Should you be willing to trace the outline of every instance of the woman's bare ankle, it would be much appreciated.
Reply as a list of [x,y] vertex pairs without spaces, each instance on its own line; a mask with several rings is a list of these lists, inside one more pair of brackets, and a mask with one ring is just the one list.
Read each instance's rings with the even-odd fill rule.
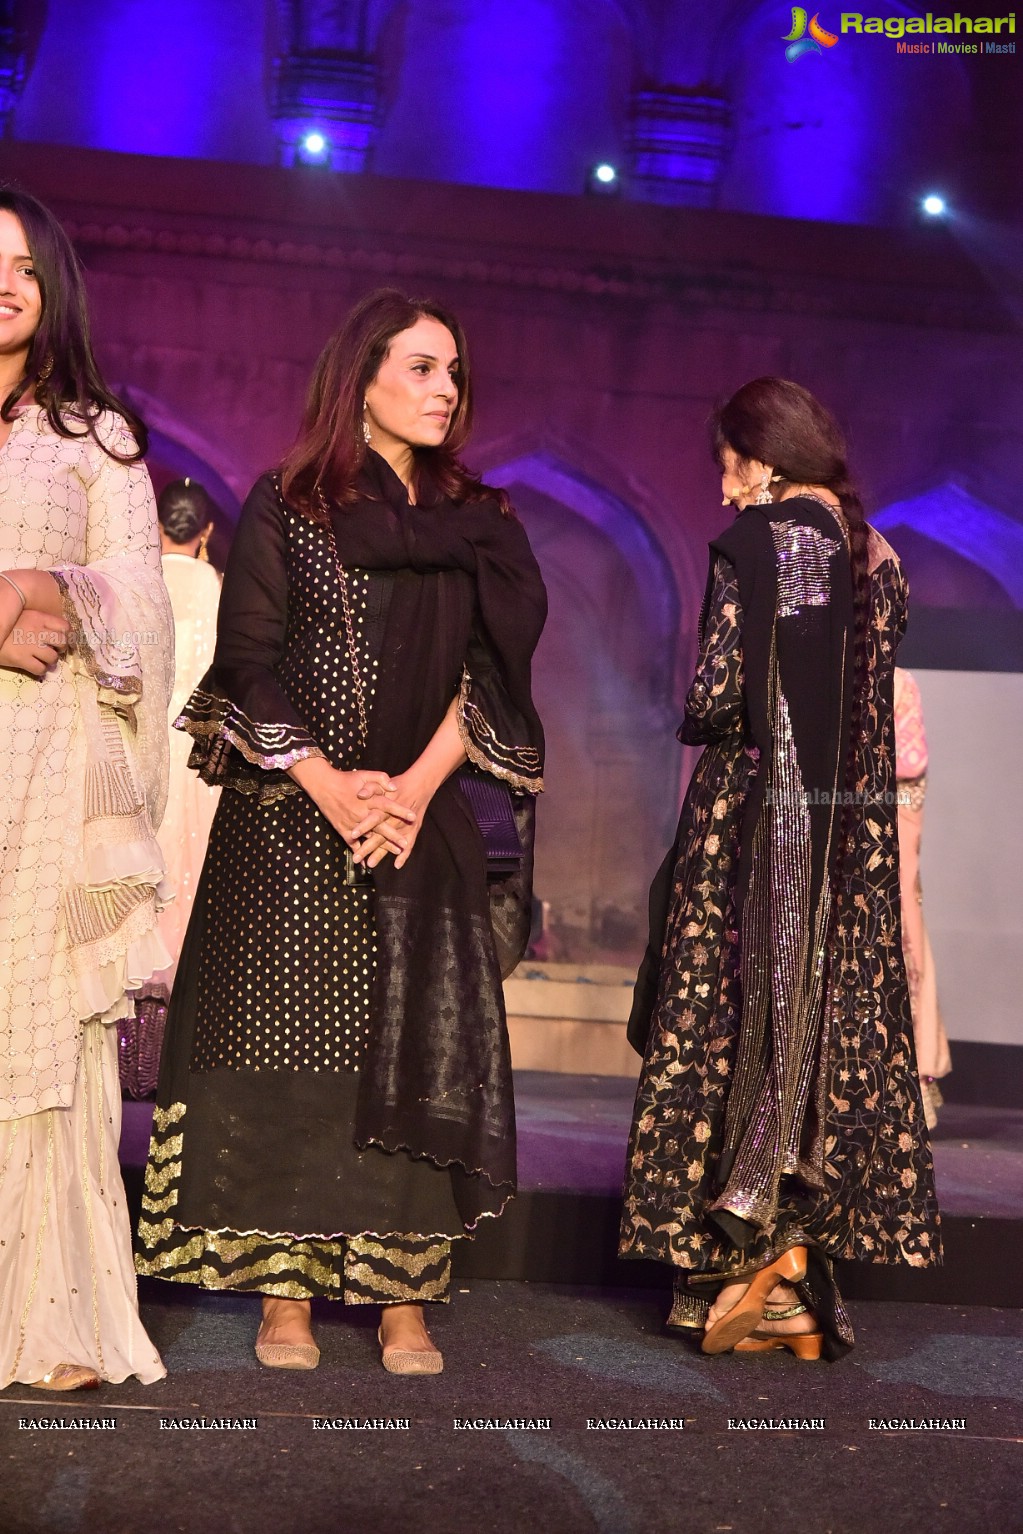
[[384,1345],[413,1350],[437,1351],[426,1329],[425,1319],[422,1306],[411,1302],[381,1306],[381,1333]]
[[263,1295],[262,1300],[262,1318],[259,1330],[259,1340],[264,1343],[279,1343],[287,1345],[306,1344],[313,1341],[311,1329],[311,1306],[309,1301],[294,1300],[282,1297]]

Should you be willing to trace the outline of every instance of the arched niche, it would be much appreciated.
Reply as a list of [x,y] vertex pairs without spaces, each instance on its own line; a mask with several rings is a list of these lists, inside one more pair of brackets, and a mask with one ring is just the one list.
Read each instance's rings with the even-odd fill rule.
[[383,72],[381,120],[371,165],[378,174],[542,191],[581,193],[590,167],[602,160],[620,161],[628,99],[633,82],[633,31],[627,9],[605,0],[449,0],[442,9],[424,5],[398,5],[383,27],[378,54]]
[[978,608],[1003,607],[1023,608],[1023,525],[987,504],[953,481],[946,481],[928,490],[890,504],[870,519],[875,527],[888,537],[902,557],[917,601],[926,606]]
[[647,885],[676,817],[679,749],[675,740],[674,669],[681,603],[669,560],[638,512],[619,497],[548,453],[525,453],[488,468],[486,481],[506,487],[528,532],[548,588],[551,611],[535,664],[535,691],[548,738],[547,788],[538,805],[537,896],[549,902],[562,957],[575,961],[632,962],[645,944]]
[[240,479],[234,467],[216,447],[186,423],[181,421],[158,400],[133,386],[117,384],[114,392],[139,413],[147,425],[149,440],[146,461],[157,495],[173,480],[190,477],[202,483],[216,504],[215,531],[209,547],[210,557],[219,568],[223,569],[240,510],[240,498],[233,486]]
[[[719,206],[750,212],[851,223],[905,223],[913,214],[915,198],[957,165],[970,117],[970,88],[960,61],[947,55],[899,55],[895,39],[846,33],[834,46],[788,61],[784,34],[791,30],[792,8],[767,0],[722,7],[718,37],[711,56],[711,81],[723,91],[734,109],[731,151],[719,182]],[[915,8],[895,3],[885,7],[885,16],[909,18],[924,14]],[[837,34],[841,12],[821,13],[821,23]]]

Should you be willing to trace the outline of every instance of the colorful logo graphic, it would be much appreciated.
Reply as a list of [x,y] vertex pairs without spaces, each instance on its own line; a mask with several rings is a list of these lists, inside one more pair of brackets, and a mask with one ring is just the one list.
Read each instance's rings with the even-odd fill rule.
[[787,60],[792,63],[808,52],[820,54],[824,48],[831,48],[839,41],[839,37],[823,28],[818,21],[819,13],[815,13],[808,23],[808,11],[795,5],[792,9],[792,30],[782,39],[789,44],[785,51]]

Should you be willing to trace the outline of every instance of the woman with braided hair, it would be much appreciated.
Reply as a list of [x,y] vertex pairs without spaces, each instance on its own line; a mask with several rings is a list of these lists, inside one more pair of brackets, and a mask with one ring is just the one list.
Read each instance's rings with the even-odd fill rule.
[[894,655],[906,621],[907,586],[896,554],[868,524],[848,473],[843,435],[829,412],[800,385],[768,376],[745,385],[714,414],[711,437],[726,503],[739,510],[731,527],[713,541],[696,674],[688,694],[680,741],[705,747],[688,789],[676,837],[651,890],[651,938],[636,989],[628,1036],[643,1058],[627,1164],[620,1252],[669,1263],[677,1272],[669,1327],[699,1335],[705,1353],[790,1350],[803,1359],[838,1358],[854,1341],[831,1271],[834,1257],[925,1266],[940,1261],[939,1215],[913,1048],[912,1020],[901,944],[893,705]]

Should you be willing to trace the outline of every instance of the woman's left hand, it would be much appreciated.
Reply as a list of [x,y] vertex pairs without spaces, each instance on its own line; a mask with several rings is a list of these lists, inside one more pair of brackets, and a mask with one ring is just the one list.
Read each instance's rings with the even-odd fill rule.
[[[395,800],[416,813],[414,822],[393,820],[390,816],[354,845],[354,862],[374,868],[390,853],[388,832],[399,834],[406,844],[403,851],[395,857],[395,868],[401,868],[406,863],[415,844],[427,808],[435,790],[413,766],[403,774],[392,776],[391,781],[396,790]],[[380,809],[379,801],[375,801],[374,808]]]
[[[356,861],[374,869],[391,850],[385,845],[387,831],[398,833],[406,845],[395,858],[395,868],[401,868],[406,864],[415,844],[427,808],[436,790],[466,759],[458,724],[458,697],[456,693],[426,748],[404,773],[391,778],[396,802],[414,813],[415,821],[392,824],[389,816],[353,844]],[[376,810],[382,807],[376,799],[379,790],[369,786],[360,792],[359,798],[374,796]],[[354,836],[359,837],[360,827],[356,826]]]

